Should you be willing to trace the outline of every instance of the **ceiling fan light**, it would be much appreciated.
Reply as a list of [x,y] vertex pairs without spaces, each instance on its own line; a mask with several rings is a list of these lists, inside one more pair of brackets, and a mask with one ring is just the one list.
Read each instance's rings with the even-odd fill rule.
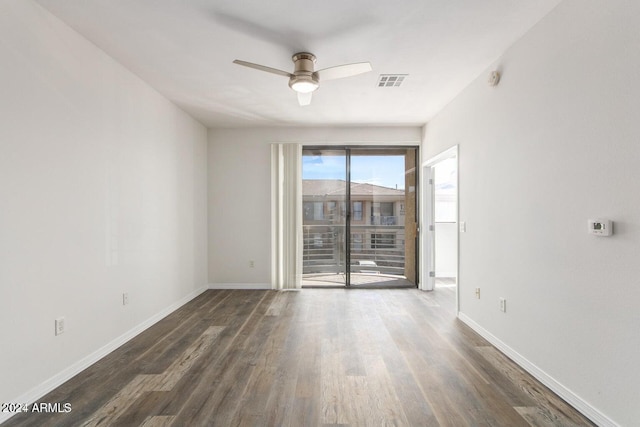
[[299,93],[309,93],[315,91],[318,87],[318,83],[315,82],[311,80],[300,80],[296,81],[291,84],[291,88],[295,91]]

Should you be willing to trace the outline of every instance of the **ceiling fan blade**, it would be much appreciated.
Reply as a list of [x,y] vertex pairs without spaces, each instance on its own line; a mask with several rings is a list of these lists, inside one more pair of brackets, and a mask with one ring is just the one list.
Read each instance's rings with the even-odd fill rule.
[[372,65],[368,62],[360,62],[362,63],[357,63],[341,65],[327,68],[316,72],[319,77],[320,81],[337,79],[342,78],[348,77],[368,72],[372,70]]
[[291,73],[273,68],[261,65],[240,60],[234,60],[233,63],[255,69],[275,74],[284,76],[289,78],[293,75]]
[[310,105],[312,98],[312,93],[314,92],[303,93],[299,92],[297,93],[299,105],[301,106],[305,106]]

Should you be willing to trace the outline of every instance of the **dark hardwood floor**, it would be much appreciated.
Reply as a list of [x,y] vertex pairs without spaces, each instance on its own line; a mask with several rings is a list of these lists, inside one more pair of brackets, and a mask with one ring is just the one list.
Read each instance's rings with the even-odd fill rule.
[[455,287],[443,287],[429,293],[411,289],[308,289],[290,292],[209,290],[38,401],[71,403],[71,413],[22,413],[5,422],[5,426],[344,426],[591,426],[592,424],[454,317]]

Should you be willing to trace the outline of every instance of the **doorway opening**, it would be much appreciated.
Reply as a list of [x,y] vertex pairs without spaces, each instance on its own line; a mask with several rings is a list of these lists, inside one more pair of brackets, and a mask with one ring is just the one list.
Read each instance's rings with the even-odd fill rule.
[[458,154],[456,146],[425,162],[423,166],[423,172],[429,185],[425,186],[425,222],[429,224],[428,231],[425,236],[424,250],[428,255],[425,259],[425,268],[427,272],[426,282],[422,288],[426,290],[438,290],[450,293],[457,299],[458,277],[458,247],[460,226],[458,220]]
[[302,256],[303,264],[302,287],[418,287],[417,252],[417,147],[305,147],[302,152],[302,229],[303,241]]

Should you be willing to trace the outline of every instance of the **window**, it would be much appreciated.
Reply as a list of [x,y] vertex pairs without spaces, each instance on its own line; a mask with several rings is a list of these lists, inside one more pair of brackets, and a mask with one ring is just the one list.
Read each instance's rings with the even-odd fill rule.
[[395,235],[391,234],[373,233],[371,236],[371,249],[390,249],[394,248],[395,244]]
[[371,225],[397,225],[396,217],[394,215],[394,202],[373,202],[371,206]]
[[384,217],[389,217],[393,216],[394,207],[394,203],[392,202],[380,202],[380,215]]
[[314,202],[314,219],[317,220],[322,220],[324,216],[323,213],[323,203],[321,202]]
[[327,213],[328,219],[333,220],[337,219],[338,217],[338,213],[336,209],[337,202],[333,201],[329,201],[328,203],[327,201]]
[[323,211],[323,202],[303,202],[303,212],[304,220],[321,220],[324,218]]
[[380,225],[396,225],[396,219],[394,215],[394,202],[380,202]]
[[359,252],[363,251],[363,235],[361,234],[351,234],[351,247],[352,251]]
[[360,221],[363,219],[363,202],[353,202],[353,220]]

